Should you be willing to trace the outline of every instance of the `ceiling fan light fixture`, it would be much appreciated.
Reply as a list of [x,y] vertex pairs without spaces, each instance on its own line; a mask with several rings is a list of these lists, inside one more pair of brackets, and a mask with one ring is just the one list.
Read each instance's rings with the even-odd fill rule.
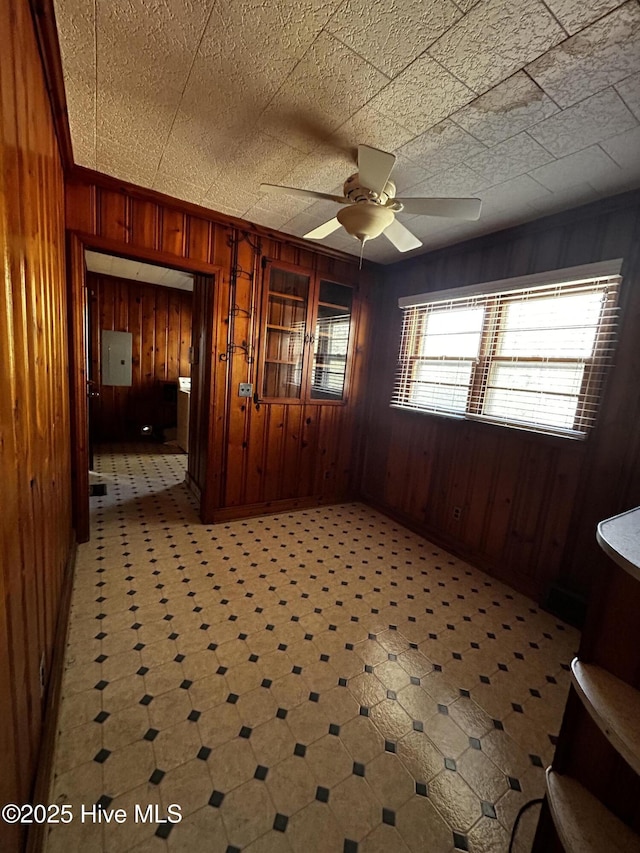
[[337,214],[337,219],[349,234],[362,242],[378,237],[391,223],[394,219],[393,211],[376,203],[364,202],[341,208]]

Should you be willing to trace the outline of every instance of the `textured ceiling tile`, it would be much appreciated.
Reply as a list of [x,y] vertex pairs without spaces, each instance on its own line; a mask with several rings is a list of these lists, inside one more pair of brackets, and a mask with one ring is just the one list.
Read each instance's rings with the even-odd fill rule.
[[321,33],[284,83],[261,118],[267,130],[293,146],[309,151],[356,112],[387,83],[387,78],[369,64],[327,33]]
[[283,224],[299,213],[306,212],[312,204],[311,200],[307,200],[291,196],[275,195],[270,195],[269,192],[262,194],[259,201],[252,209],[263,213],[272,214],[283,217],[282,224]]
[[286,232],[297,236],[302,236],[321,224],[332,218],[335,213],[325,217],[309,215],[308,213],[300,213],[287,220],[284,226]]
[[602,147],[617,164],[627,170],[631,174],[637,176],[640,172],[640,127],[637,127],[623,133],[615,136],[602,143]]
[[356,152],[358,144],[366,144],[386,151],[393,152],[411,138],[413,133],[391,119],[374,110],[370,105],[365,105],[334,132],[331,138],[332,142],[336,142],[348,152]]
[[597,198],[597,193],[594,197],[594,189],[585,181],[567,189],[551,194],[543,199],[531,201],[529,204],[533,216],[549,215],[555,213],[590,202]]
[[120,92],[113,92],[102,89],[98,92],[97,109],[97,136],[105,142],[110,141],[122,145],[126,141],[127,147],[147,153],[150,158],[160,158],[171,129],[175,114],[175,105],[164,101],[159,93],[153,98],[147,98],[136,90]]
[[429,177],[423,182],[411,188],[409,195],[414,198],[424,196],[431,197],[470,197],[489,185],[488,181],[463,164],[458,164],[452,168],[437,175]]
[[415,196],[415,193],[408,193],[415,185],[421,183],[430,175],[429,171],[424,169],[421,165],[409,160],[401,155],[397,155],[396,162],[391,177],[396,185],[397,195],[410,194]]
[[199,185],[190,183],[188,180],[181,176],[176,175],[173,171],[169,172],[158,171],[154,179],[152,189],[158,192],[196,204],[201,204],[205,193],[204,187]]
[[633,0],[616,11],[551,50],[544,56],[527,66],[527,73],[562,107],[569,106],[627,77],[640,69],[640,6]]
[[250,222],[267,227],[277,229],[282,229],[288,218],[287,216],[275,211],[268,211],[255,204],[244,213],[244,217]]
[[486,146],[468,133],[458,125],[447,119],[415,138],[400,149],[401,153],[408,158],[420,164],[428,174],[435,174],[456,164],[479,152],[486,151]]
[[277,138],[258,131],[243,140],[236,147],[236,151],[226,160],[225,169],[229,174],[235,174],[240,176],[242,182],[250,186],[253,192],[259,193],[259,186],[261,182],[280,183],[282,178],[291,168],[292,164],[303,161],[306,155]]
[[416,134],[421,132],[437,123],[455,110],[473,100],[475,93],[457,79],[444,68],[425,54],[417,59],[388,85],[369,103],[372,108],[388,116]]
[[104,141],[98,137],[96,147],[96,168],[101,171],[123,180],[151,188],[158,165],[158,159],[145,156],[144,150],[139,148],[134,149],[116,144],[111,140]]
[[482,0],[455,0],[456,4],[464,14],[468,12],[475,6]]
[[623,81],[617,84],[615,88],[631,111],[632,111],[637,119],[640,120],[640,73],[636,73]]
[[637,121],[614,90],[610,88],[591,97],[545,120],[529,130],[529,133],[556,157],[561,157],[599,142],[636,125]]
[[554,14],[568,33],[573,34],[622,4],[625,0],[546,0],[546,4]]
[[525,132],[523,132],[497,145],[491,149],[466,159],[466,163],[475,171],[492,183],[498,183],[525,173],[554,159],[550,153]]
[[390,0],[386,2],[372,2],[368,0],[348,0],[326,25],[328,31],[388,76],[394,77],[450,27],[463,14],[451,0]]
[[584,183],[586,178],[591,184],[599,176],[605,177],[609,172],[613,175],[620,172],[619,168],[605,152],[599,146],[595,145],[580,151],[531,171],[530,176],[553,192],[561,191],[578,184]]
[[316,148],[312,153],[305,156],[287,171],[279,183],[295,187],[323,192],[332,193],[337,189],[342,193],[342,186],[347,178],[357,170],[354,154],[350,149],[345,149],[327,144],[323,144]]
[[487,145],[494,145],[541,121],[557,112],[559,108],[524,72],[518,72],[451,116],[452,120]]
[[470,87],[479,93],[484,92],[539,56],[566,37],[565,33],[540,0],[488,0],[476,6],[429,49],[429,54]]
[[525,205],[542,198],[550,198],[550,191],[527,175],[522,175],[482,191],[478,194],[483,199],[483,207],[481,212],[480,221],[492,211],[505,209],[522,210]]

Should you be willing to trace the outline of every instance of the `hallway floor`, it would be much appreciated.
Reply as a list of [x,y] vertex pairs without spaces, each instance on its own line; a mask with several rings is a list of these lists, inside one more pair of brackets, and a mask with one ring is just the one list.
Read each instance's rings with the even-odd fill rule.
[[[157,445],[99,447],[95,462],[107,495],[92,498],[92,539],[78,551],[50,802],[73,806],[73,823],[51,827],[46,852],[246,851],[250,853],[448,853],[453,850],[505,853],[518,807],[544,791],[544,770],[552,756],[568,688],[568,665],[577,648],[578,632],[537,609],[529,600],[364,505],[348,504],[213,525],[200,525],[191,496],[183,483],[186,456]],[[171,803],[181,806],[181,823],[136,821],[135,806],[152,806],[163,819]],[[534,807],[523,821],[515,850],[528,852],[538,811]],[[97,803],[102,807],[100,823],[80,815]],[[127,820],[118,824],[113,810],[122,808]]]

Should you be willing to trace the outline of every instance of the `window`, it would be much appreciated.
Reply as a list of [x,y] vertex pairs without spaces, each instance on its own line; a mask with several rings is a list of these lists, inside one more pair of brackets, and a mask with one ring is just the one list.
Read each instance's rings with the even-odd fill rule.
[[399,301],[404,313],[400,353],[392,405],[405,409],[446,414],[580,438],[584,438],[595,420],[604,376],[613,345],[620,261],[584,267],[407,298]]

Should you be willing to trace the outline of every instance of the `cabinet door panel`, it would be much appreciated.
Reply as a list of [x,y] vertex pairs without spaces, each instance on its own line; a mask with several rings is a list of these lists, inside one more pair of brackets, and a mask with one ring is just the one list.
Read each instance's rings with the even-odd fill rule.
[[305,340],[307,333],[307,319],[311,278],[307,275],[273,266],[269,271],[268,289],[266,295],[266,313],[263,374],[262,381],[262,397],[277,399],[298,399],[302,398],[305,367]]
[[322,279],[319,284],[317,310],[313,343],[313,354],[310,396],[312,400],[342,400],[344,396],[352,309],[353,288]]

